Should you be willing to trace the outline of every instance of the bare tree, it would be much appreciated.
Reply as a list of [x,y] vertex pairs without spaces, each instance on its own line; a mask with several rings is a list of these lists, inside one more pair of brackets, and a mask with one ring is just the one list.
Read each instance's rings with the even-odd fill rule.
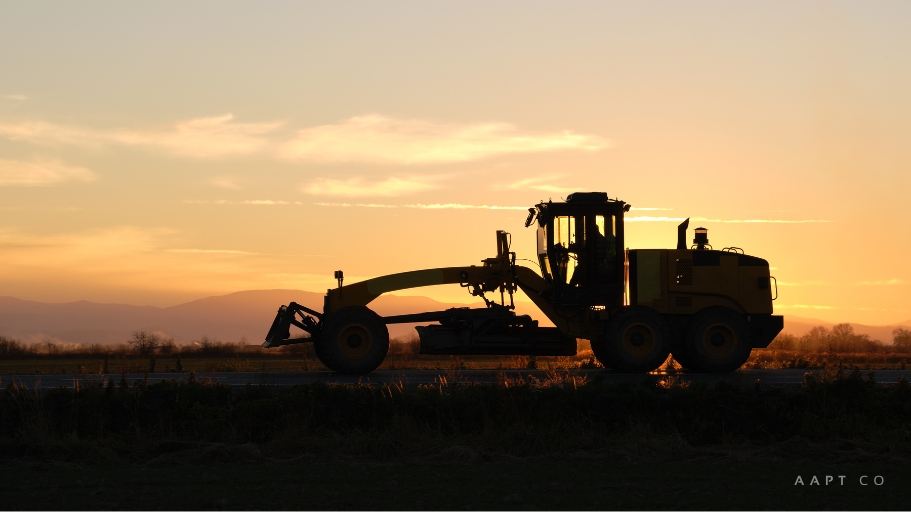
[[159,353],[163,355],[169,355],[173,353],[177,350],[177,346],[172,338],[167,338],[162,340],[159,349]]
[[42,343],[45,347],[47,354],[52,355],[60,353],[60,348],[53,340],[46,336],[42,337]]
[[911,330],[902,328],[897,328],[893,330],[893,343],[896,348],[897,349],[904,352],[911,350]]
[[143,330],[133,331],[130,341],[129,339],[127,343],[142,355],[152,355],[161,343],[161,338],[156,334],[147,332]]
[[797,337],[789,333],[781,333],[776,336],[769,347],[769,348],[777,350],[792,351],[796,349],[798,341]]

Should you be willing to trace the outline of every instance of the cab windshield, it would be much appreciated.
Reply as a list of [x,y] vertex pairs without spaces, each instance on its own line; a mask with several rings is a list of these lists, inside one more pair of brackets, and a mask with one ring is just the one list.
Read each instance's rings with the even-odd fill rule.
[[588,215],[586,216],[557,216],[545,227],[539,227],[537,235],[537,248],[543,271],[558,283],[574,287],[582,287],[609,279],[614,267],[616,255],[616,217],[609,215]]

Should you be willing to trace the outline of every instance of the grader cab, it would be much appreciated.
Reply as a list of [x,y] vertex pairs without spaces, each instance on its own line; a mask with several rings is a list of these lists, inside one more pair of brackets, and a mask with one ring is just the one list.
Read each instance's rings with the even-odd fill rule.
[[[624,215],[631,206],[600,191],[570,194],[564,202],[541,202],[530,209],[525,225],[537,229],[537,270],[517,264],[509,233],[497,231],[497,255],[483,260],[480,266],[436,268],[389,275],[343,286],[343,273],[337,270],[338,287],[327,291],[322,313],[295,303],[280,307],[263,347],[273,347],[295,343],[313,343],[316,354],[327,367],[341,373],[365,374],[379,367],[389,348],[387,324],[429,322],[434,324],[417,327],[422,354],[575,355],[578,338],[590,340],[594,354],[605,367],[624,372],[647,372],[657,369],[671,354],[686,369],[707,372],[732,372],[745,363],[753,348],[766,348],[783,326],[783,317],[772,315],[773,281],[766,260],[746,254],[736,246],[713,251],[704,228],[697,228],[693,245],[686,247],[687,220],[678,227],[677,249],[624,249]],[[367,305],[385,292],[438,284],[458,284],[486,303],[484,308],[460,308],[383,317],[371,310]],[[520,289],[555,326],[543,327],[529,316],[515,314],[514,295]],[[299,328],[310,336],[291,337],[290,326]]]

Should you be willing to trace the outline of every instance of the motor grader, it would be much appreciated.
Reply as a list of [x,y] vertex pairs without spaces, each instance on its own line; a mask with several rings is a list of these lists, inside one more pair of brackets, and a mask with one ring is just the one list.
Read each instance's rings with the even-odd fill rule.
[[[293,302],[280,308],[262,346],[267,348],[297,343],[313,343],[317,356],[329,369],[345,374],[367,374],[382,364],[390,345],[387,324],[432,322],[418,327],[420,354],[573,356],[577,351],[577,339],[589,339],[594,355],[605,367],[622,372],[650,372],[662,365],[670,354],[686,369],[702,372],[731,372],[745,364],[753,348],[766,348],[783,327],[783,317],[773,315],[772,301],[777,297],[777,285],[765,259],[748,255],[735,246],[715,251],[708,242],[707,229],[697,227],[692,245],[686,246],[688,219],[678,226],[677,249],[624,249],[624,216],[631,206],[600,191],[570,194],[564,202],[544,201],[531,208],[524,225],[537,227],[537,269],[517,265],[509,232],[497,231],[497,254],[476,266],[437,268],[393,274],[345,285],[342,271],[335,271],[338,287],[327,291],[321,312]],[[460,308],[383,317],[367,306],[380,295],[398,290],[442,284],[457,284],[485,302],[484,308]],[[515,314],[514,294],[520,289],[555,326],[545,328],[529,316]],[[307,336],[291,337],[291,325],[303,330]]]

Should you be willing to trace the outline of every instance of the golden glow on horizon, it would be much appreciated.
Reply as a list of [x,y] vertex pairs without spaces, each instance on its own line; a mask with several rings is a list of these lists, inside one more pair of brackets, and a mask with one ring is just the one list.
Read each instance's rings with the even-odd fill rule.
[[[770,261],[780,289],[779,311],[835,321],[887,324],[911,319],[911,242],[906,194],[911,188],[911,157],[906,148],[911,119],[911,45],[911,35],[902,22],[911,16],[911,3],[776,4],[711,2],[671,5],[659,12],[639,3],[511,4],[458,5],[314,5],[238,6],[125,4],[115,11],[102,4],[61,5],[53,18],[32,3],[6,6],[0,24],[0,228],[0,295],[47,301],[84,299],[160,305],[246,289],[295,288],[321,292],[334,285],[333,270],[344,269],[348,281],[431,267],[477,264],[495,251],[494,230],[509,230],[520,258],[535,258],[535,233],[522,227],[527,207],[577,191],[602,190],[634,205],[626,219],[626,246],[636,248],[675,247],[678,222],[706,227],[714,247],[736,246]],[[463,289],[447,287],[400,292],[452,302],[470,302]]]

